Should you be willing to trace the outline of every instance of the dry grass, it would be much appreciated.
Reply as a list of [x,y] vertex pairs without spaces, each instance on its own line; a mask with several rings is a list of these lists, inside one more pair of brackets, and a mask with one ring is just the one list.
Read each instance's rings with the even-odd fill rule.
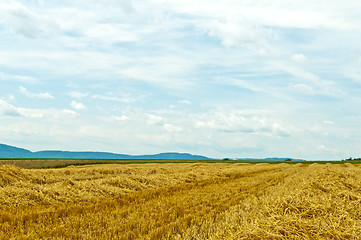
[[341,165],[319,164],[306,165],[268,164],[175,164],[123,165],[102,165],[74,167],[59,169],[22,169],[11,165],[0,166],[0,239],[173,239],[360,239],[361,233],[361,170],[357,165],[345,164]]

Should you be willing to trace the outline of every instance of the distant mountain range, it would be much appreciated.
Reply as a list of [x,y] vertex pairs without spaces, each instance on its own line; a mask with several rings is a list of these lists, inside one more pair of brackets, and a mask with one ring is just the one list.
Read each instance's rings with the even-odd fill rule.
[[45,158],[68,159],[162,159],[185,160],[215,160],[213,159],[199,155],[194,155],[187,153],[178,153],[176,152],[162,153],[151,155],[133,155],[119,154],[107,152],[98,152],[86,151],[82,152],[68,151],[49,151],[51,150],[33,152],[26,149],[11,146],[4,144],[0,144],[0,158]]
[[[121,154],[106,152],[82,151],[81,152],[73,151],[57,151],[49,150],[33,152],[26,149],[11,146],[4,144],[0,144],[0,158],[35,158],[62,159],[155,159],[190,160],[220,160],[199,155],[194,155],[187,153],[170,152],[166,153],[162,153],[151,155],[133,155]],[[285,158],[265,158],[261,159],[253,158],[237,158],[235,159],[229,159],[229,160],[252,161],[283,161],[287,160],[296,161],[305,161],[301,159]]]

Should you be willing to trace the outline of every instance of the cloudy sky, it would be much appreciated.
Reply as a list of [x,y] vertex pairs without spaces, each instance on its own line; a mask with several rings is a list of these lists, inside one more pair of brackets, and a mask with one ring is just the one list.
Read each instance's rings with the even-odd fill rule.
[[338,159],[361,156],[361,2],[352,0],[290,1],[286,0],[85,0],[0,0],[0,142],[21,147],[34,151],[47,149],[108,151],[129,154],[149,154],[173,151],[205,155],[211,157],[289,157],[309,159]]

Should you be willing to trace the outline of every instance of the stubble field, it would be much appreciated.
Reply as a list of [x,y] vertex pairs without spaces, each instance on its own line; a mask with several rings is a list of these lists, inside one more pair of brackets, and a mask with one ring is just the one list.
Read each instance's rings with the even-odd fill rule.
[[55,169],[24,169],[10,165],[0,166],[0,239],[236,239],[359,239],[361,235],[361,167],[350,164],[270,164],[188,163],[178,164],[174,163],[154,164],[130,165],[121,165],[117,164],[78,166]]

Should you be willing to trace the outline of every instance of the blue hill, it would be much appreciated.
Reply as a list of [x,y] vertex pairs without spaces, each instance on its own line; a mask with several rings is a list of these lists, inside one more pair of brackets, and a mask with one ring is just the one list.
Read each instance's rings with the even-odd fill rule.
[[29,158],[32,156],[32,152],[28,150],[11,146],[3,144],[0,144],[0,158],[15,158],[15,156],[16,156],[20,158]]
[[67,159],[162,159],[185,160],[211,160],[213,159],[204,156],[198,155],[194,155],[187,153],[179,153],[175,152],[154,154],[155,155],[133,155],[119,154],[107,152],[98,152],[86,151],[82,152],[68,151],[49,151],[51,150],[44,151],[32,152],[28,150],[11,146],[4,144],[0,144],[0,158],[44,158]]

